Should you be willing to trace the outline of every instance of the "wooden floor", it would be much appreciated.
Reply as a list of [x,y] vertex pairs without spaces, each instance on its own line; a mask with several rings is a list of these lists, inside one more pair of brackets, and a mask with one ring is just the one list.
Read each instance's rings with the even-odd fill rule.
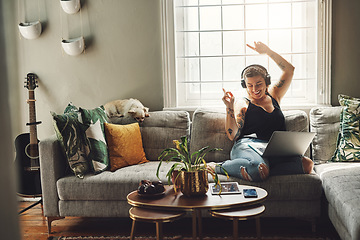
[[[129,236],[131,228],[131,220],[127,218],[92,218],[66,217],[65,219],[57,220],[52,223],[52,233],[48,236],[46,219],[43,215],[41,204],[40,204],[20,214],[19,218],[22,235],[22,240],[47,240],[49,236]],[[278,218],[274,219],[264,218],[261,221],[261,231],[264,236],[277,236],[280,232],[282,236],[313,236],[324,237],[328,240],[338,240],[340,239],[329,221],[322,221],[317,224],[317,230],[315,234],[311,232],[311,225],[308,221],[296,219]],[[203,234],[209,236],[231,236],[232,230],[232,225],[229,221],[213,218],[209,218],[203,220]],[[171,223],[166,223],[163,230],[165,236],[191,236],[191,221],[185,218]],[[255,236],[255,222],[251,220],[239,222],[239,236]],[[136,236],[155,236],[155,224],[147,223],[138,223],[136,231]],[[32,202],[19,202],[19,211],[34,203]]]

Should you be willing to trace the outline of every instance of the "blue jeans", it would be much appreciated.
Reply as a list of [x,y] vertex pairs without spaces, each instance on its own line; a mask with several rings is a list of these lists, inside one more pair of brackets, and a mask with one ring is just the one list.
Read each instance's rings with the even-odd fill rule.
[[[265,180],[269,174],[263,174],[269,171],[271,176],[277,175],[298,174],[304,173],[302,165],[302,156],[276,157],[264,158],[248,146],[248,143],[253,142],[267,142],[256,138],[250,138],[244,137],[236,142],[233,146],[230,155],[230,160],[225,161],[219,164],[223,168],[226,170],[229,175],[245,180],[257,182]],[[215,169],[217,173],[224,174],[224,172],[218,165]]]

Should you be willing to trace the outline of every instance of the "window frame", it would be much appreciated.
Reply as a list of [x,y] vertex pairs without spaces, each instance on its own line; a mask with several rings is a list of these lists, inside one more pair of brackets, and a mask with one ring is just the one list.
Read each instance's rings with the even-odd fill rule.
[[[287,105],[281,107],[284,109],[309,109],[315,106],[331,106],[331,50],[332,20],[332,0],[317,0],[318,8],[318,40],[317,59],[318,63],[317,82],[317,88],[318,90],[316,102],[312,104],[292,105],[293,106]],[[162,0],[161,5],[162,53],[163,81],[163,96],[164,110],[176,109],[189,110],[195,110],[198,106],[181,107],[177,106],[176,75],[175,35],[174,16],[174,4],[173,0]]]

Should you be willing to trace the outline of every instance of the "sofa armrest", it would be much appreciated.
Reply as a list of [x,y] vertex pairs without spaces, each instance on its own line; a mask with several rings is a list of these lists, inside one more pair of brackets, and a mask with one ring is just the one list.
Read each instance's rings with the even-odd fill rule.
[[57,180],[65,175],[66,167],[66,163],[64,155],[62,151],[60,143],[54,134],[53,136],[40,141],[39,146],[40,166],[40,170],[42,190],[42,198],[43,202],[44,216],[53,216],[51,217],[59,216],[59,212],[58,203],[59,199],[56,184]]

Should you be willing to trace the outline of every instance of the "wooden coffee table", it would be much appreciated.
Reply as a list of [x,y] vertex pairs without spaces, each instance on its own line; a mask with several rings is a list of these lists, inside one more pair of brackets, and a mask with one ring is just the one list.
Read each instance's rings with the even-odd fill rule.
[[140,207],[163,210],[192,211],[192,231],[193,239],[197,239],[198,235],[201,239],[202,235],[202,220],[201,209],[214,210],[230,209],[253,205],[263,202],[267,196],[266,190],[258,187],[243,185],[239,185],[241,193],[244,188],[252,188],[256,189],[258,196],[257,198],[245,198],[242,194],[212,195],[210,189],[204,197],[186,197],[179,191],[175,192],[172,186],[165,186],[166,191],[164,195],[154,198],[143,197],[138,195],[137,191],[134,191],[128,194],[127,199],[129,204],[136,207]]

